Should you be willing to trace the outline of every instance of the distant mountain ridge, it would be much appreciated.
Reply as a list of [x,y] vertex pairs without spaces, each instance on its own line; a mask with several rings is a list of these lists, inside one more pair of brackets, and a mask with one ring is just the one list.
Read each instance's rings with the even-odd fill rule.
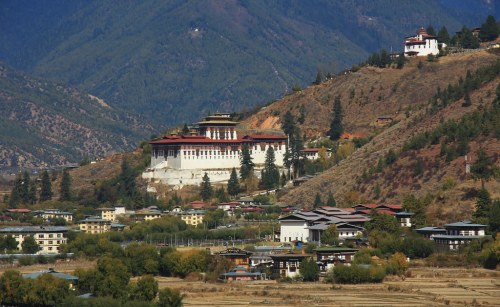
[[136,147],[139,141],[145,139],[154,131],[153,127],[137,117],[111,107],[99,98],[60,84],[38,80],[20,73],[0,63],[0,170],[48,167],[78,162],[86,156],[92,158],[108,155],[117,152],[130,150]]
[[436,0],[395,1],[391,0],[329,1],[189,1],[181,0],[159,1],[99,1],[18,0],[4,2],[0,8],[0,58],[17,68],[23,69],[41,77],[64,82],[104,99],[113,107],[120,107],[142,115],[160,130],[164,127],[193,121],[211,111],[237,111],[281,97],[296,84],[304,86],[313,80],[318,66],[326,71],[340,70],[364,59],[370,52],[382,48],[400,50],[402,38],[413,33],[417,27],[433,24],[436,28],[446,24],[451,33],[463,25],[478,26],[488,13],[498,16],[499,8],[496,1]]

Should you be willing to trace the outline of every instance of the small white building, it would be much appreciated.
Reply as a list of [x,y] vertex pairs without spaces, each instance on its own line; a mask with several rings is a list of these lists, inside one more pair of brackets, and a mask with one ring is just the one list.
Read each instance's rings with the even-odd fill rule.
[[322,148],[306,148],[302,150],[302,153],[305,158],[310,160],[314,160],[320,158],[320,154],[321,150],[324,150],[325,152],[325,156],[328,158],[332,157],[331,156],[331,151],[330,149]]
[[4,236],[11,235],[18,243],[18,249],[22,251],[22,244],[27,237],[32,235],[41,249],[37,254],[55,254],[59,253],[59,248],[61,244],[66,244],[67,240],[66,235],[69,229],[65,227],[55,226],[30,226],[28,227],[9,227],[0,229],[0,236]]
[[58,209],[47,209],[45,210],[36,212],[36,214],[46,221],[50,222],[54,220],[53,219],[57,218],[61,218],[65,220],[67,221],[65,222],[72,222],[73,220],[73,214],[69,212],[65,212]]
[[[408,37],[405,39],[404,52],[405,56],[426,56],[430,54],[435,55],[439,55],[439,47],[437,37],[429,35],[424,28],[420,28],[417,32],[417,35]],[[446,45],[442,43],[442,47],[446,47]]]

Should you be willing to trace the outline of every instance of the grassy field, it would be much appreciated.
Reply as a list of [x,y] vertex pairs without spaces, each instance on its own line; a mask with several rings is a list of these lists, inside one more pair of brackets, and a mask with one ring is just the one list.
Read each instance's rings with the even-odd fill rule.
[[[192,281],[166,277],[157,277],[160,289],[168,287],[180,290],[185,295],[184,302],[185,306],[344,306],[500,306],[500,271],[495,271],[480,269],[419,267],[410,269],[408,276],[403,280],[398,277],[387,277],[382,284],[334,285],[320,282],[316,283],[279,283],[275,281],[234,282],[224,283],[206,283],[202,281]],[[71,273],[77,268],[91,268],[95,266],[95,261],[71,261],[52,264],[20,267],[10,267],[6,265],[0,267],[0,275],[7,269],[16,269],[24,273],[45,270],[50,266],[61,272]]]

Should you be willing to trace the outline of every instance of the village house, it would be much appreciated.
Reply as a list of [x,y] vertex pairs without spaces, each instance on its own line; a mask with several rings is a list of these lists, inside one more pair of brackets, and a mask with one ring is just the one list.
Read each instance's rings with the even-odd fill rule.
[[270,255],[273,261],[273,274],[280,277],[285,278],[285,277],[292,278],[300,276],[300,265],[303,260],[307,258],[311,258],[311,255],[301,254],[279,254],[277,255]]
[[155,219],[160,218],[164,215],[163,214],[162,212],[156,209],[151,209],[147,208],[149,209],[140,210],[136,211],[134,215],[135,221],[138,222],[149,221]]
[[444,225],[444,229],[446,230],[446,234],[437,234],[432,236],[432,240],[436,242],[438,249],[443,250],[458,250],[462,246],[468,244],[472,241],[481,239],[486,237],[485,232],[486,225],[479,224],[473,223],[470,221],[463,221]]
[[55,226],[28,226],[26,227],[9,227],[0,229],[0,235],[5,236],[10,235],[17,241],[19,250],[22,250],[22,244],[27,237],[31,236],[34,238],[41,249],[37,254],[55,254],[59,253],[59,248],[61,244],[66,244],[67,240],[66,235],[69,229],[65,227]]
[[249,259],[253,253],[248,251],[233,247],[217,253],[217,255],[230,259],[233,264],[237,266],[241,266],[247,268],[249,267],[250,263]]
[[232,268],[229,272],[221,274],[220,279],[227,281],[241,281],[258,280],[263,279],[261,273],[259,272],[248,272],[247,268],[243,266],[237,266],[233,268]]
[[41,276],[45,274],[48,274],[56,278],[64,280],[68,282],[70,290],[74,290],[76,289],[76,285],[78,281],[78,277],[72,275],[59,272],[56,271],[52,268],[50,268],[46,271],[37,272],[24,274],[23,275],[24,278],[32,279],[36,279]]
[[316,254],[317,260],[318,265],[321,273],[325,273],[333,269],[334,265],[341,264],[350,265],[354,258],[354,256],[358,250],[353,248],[336,246],[334,247],[324,247],[318,248],[314,250]]
[[[404,48],[404,52],[406,56],[420,56],[435,55],[439,55],[439,47],[438,42],[436,36],[429,35],[424,28],[420,28],[415,36],[410,36],[405,38]],[[442,48],[447,46],[443,44]]]
[[203,219],[206,212],[205,210],[196,210],[192,209],[184,211],[183,211],[177,214],[186,224],[190,225],[195,226],[199,225],[203,223]]
[[397,220],[401,227],[411,228],[412,226],[412,221],[411,219],[414,214],[414,213],[403,211],[395,213],[395,216]]
[[111,230],[111,227],[112,221],[108,219],[103,219],[97,216],[93,217],[88,217],[85,219],[78,222],[80,230],[85,233],[94,234],[98,234],[107,232]]
[[100,211],[100,215],[101,219],[108,220],[114,222],[116,219],[115,208],[98,208],[95,210]]
[[142,177],[153,182],[160,182],[170,185],[178,186],[187,185],[200,185],[205,172],[212,182],[227,182],[234,167],[239,171],[242,146],[247,143],[255,167],[256,173],[259,174],[264,165],[267,150],[271,146],[275,152],[275,164],[279,167],[283,167],[283,157],[285,153],[286,135],[274,135],[254,134],[239,136],[236,130],[237,122],[233,121],[230,114],[217,113],[206,117],[203,121],[194,124],[191,135],[175,135],[165,136],[161,139],[150,142],[152,147],[150,168],[143,172]]
[[50,222],[54,220],[56,218],[61,218],[65,220],[67,222],[72,222],[73,220],[73,214],[69,212],[65,212],[58,209],[45,209],[47,210],[43,210],[37,211],[33,214],[40,217],[46,221]]
[[315,160],[319,158],[320,158],[320,151],[323,150],[324,150],[325,156],[327,158],[331,157],[331,151],[330,149],[322,148],[306,148],[301,151],[301,152],[306,159],[311,160]]
[[431,239],[436,235],[441,235],[446,234],[446,229],[438,227],[430,226],[426,226],[428,227],[423,227],[415,230],[416,232],[426,238]]

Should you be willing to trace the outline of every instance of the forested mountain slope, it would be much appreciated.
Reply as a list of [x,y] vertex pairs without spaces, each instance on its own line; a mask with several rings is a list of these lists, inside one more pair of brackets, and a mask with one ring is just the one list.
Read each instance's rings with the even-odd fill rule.
[[48,167],[78,162],[86,156],[92,158],[103,156],[122,151],[130,150],[136,147],[139,141],[149,137],[153,131],[153,127],[137,117],[111,107],[103,100],[70,87],[56,83],[43,81],[22,74],[0,63],[0,169]]
[[280,97],[289,92],[294,84],[305,85],[313,80],[318,67],[326,72],[344,69],[366,58],[367,54],[380,48],[401,50],[403,37],[410,35],[419,27],[432,24],[437,29],[445,24],[451,33],[463,25],[478,26],[488,14],[498,15],[498,7],[491,1],[448,1],[424,0],[406,1],[384,0],[342,1],[193,1],[178,0],[160,1],[47,1],[7,0],[0,7],[0,59],[17,68],[23,69],[38,76],[64,82],[104,99],[113,107],[120,107],[144,115],[160,130],[164,127],[195,120],[209,111],[237,111]]
[[[438,91],[447,93],[449,83],[453,87],[468,81],[467,70],[474,76],[478,68],[498,65],[498,56],[486,51],[479,51],[471,54],[442,57],[436,62],[423,62],[419,66],[419,59],[413,59],[402,69],[365,67],[355,73],[340,76],[287,97],[270,105],[245,121],[251,127],[277,128],[281,125],[280,119],[287,110],[291,110],[297,119],[303,111],[305,120],[299,127],[312,138],[326,133],[332,118],[333,97],[340,95],[345,116],[344,124],[348,131],[373,136],[372,140],[335,166],[300,186],[290,190],[280,198],[280,202],[310,207],[314,202],[315,193],[309,191],[316,191],[326,200],[327,193],[332,192],[340,206],[366,201],[370,202],[399,203],[411,193],[420,198],[431,194],[435,201],[429,210],[437,210],[434,215],[437,219],[441,215],[458,218],[470,216],[475,192],[481,184],[465,173],[464,153],[474,162],[477,158],[479,150],[483,149],[498,167],[500,146],[498,131],[499,113],[491,111],[499,82],[498,71],[493,72],[494,79],[479,82],[470,92],[471,106],[464,106],[464,97],[449,100],[445,106],[438,106],[430,101]],[[427,131],[432,136],[449,119],[460,127],[465,125],[459,121],[473,113],[478,122],[470,126],[471,134],[465,138],[453,138],[443,133],[418,148],[408,147],[413,137]],[[392,125],[382,127],[374,124],[379,115],[391,116],[394,120]],[[494,197],[499,197],[500,185],[498,181],[492,180],[485,184]],[[395,152],[398,158],[387,165],[386,161],[389,151]],[[467,140],[465,148],[457,150],[463,139]],[[451,154],[441,147],[453,148],[455,152]],[[485,119],[490,114],[493,118]]]

